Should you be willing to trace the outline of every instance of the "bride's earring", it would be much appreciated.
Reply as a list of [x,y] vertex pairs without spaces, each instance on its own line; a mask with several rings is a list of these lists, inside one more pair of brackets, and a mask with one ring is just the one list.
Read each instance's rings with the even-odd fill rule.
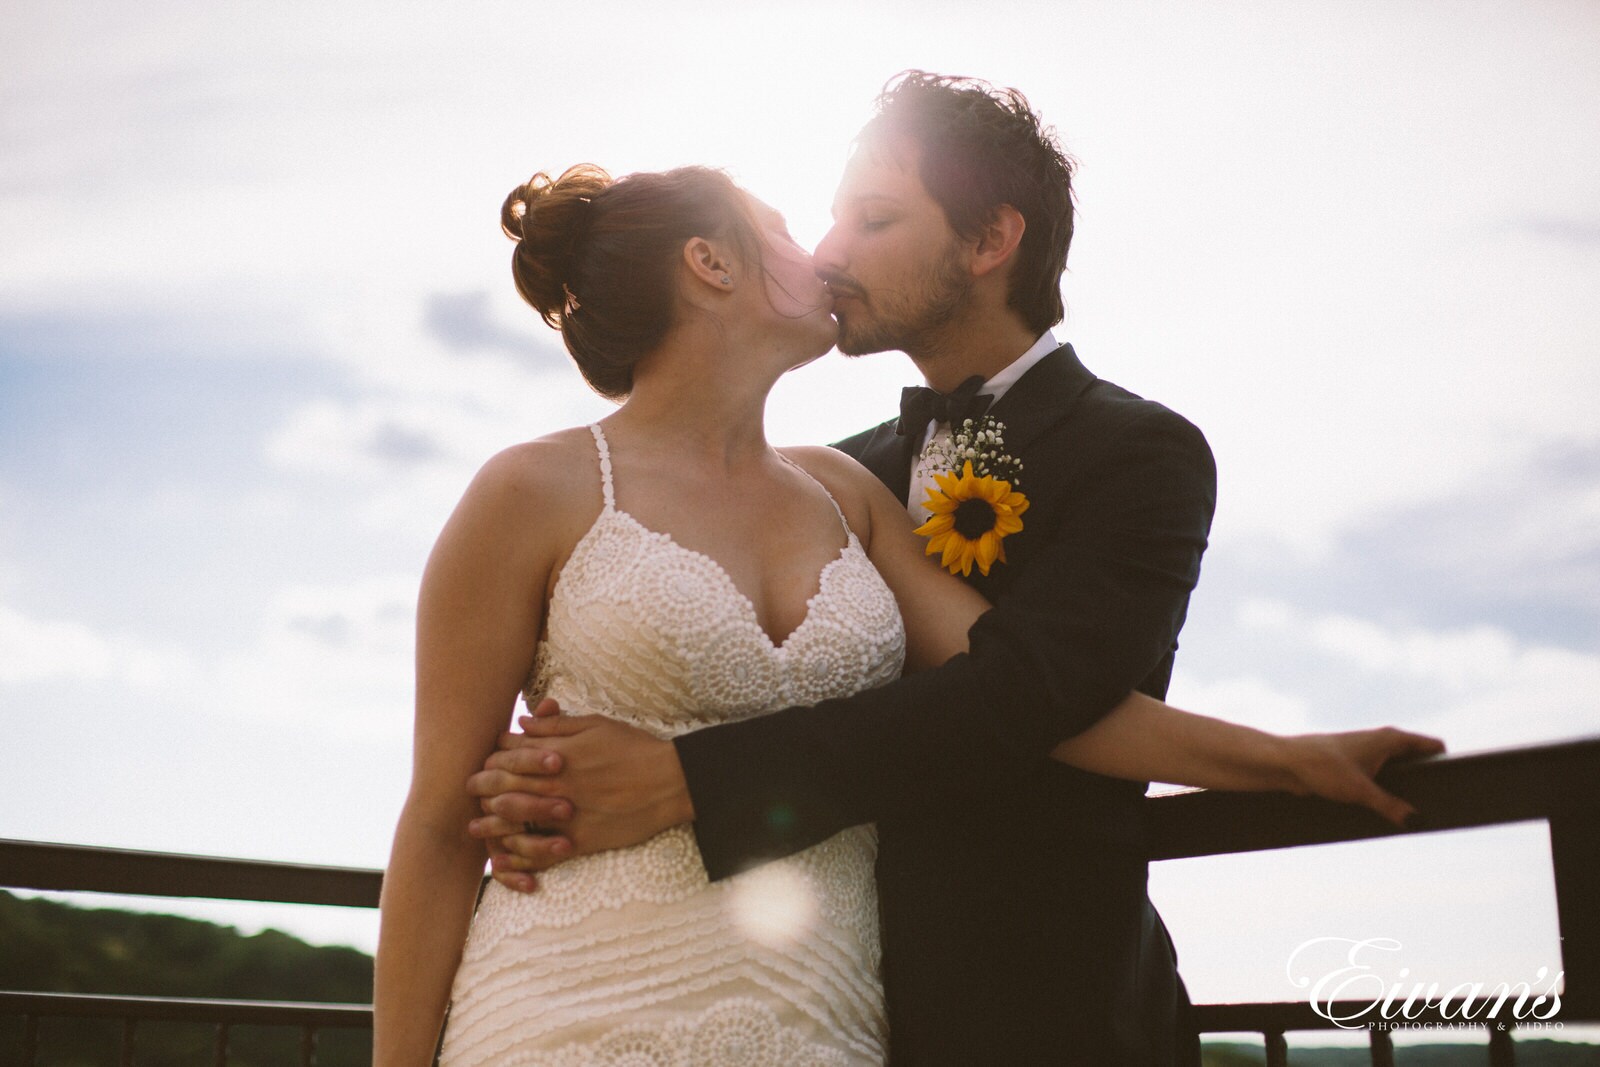
[[727,275],[723,275],[720,280],[721,284],[726,285],[731,285],[732,281],[731,277]]

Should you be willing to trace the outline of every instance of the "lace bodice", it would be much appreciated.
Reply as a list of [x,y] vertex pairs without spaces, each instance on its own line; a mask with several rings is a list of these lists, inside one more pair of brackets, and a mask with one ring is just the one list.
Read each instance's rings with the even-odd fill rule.
[[595,426],[604,500],[602,514],[575,547],[558,580],[548,610],[547,630],[527,692],[530,704],[548,692],[565,706],[619,718],[663,737],[796,704],[808,704],[875,686],[897,677],[903,664],[904,633],[895,601],[840,513],[846,544],[822,570],[802,623],[778,645],[760,627],[755,608],[716,560],[678,545],[669,534],[650,530],[615,504],[609,451],[599,427]]
[[[524,896],[490,884],[463,955],[445,1048],[444,1063],[873,1063],[881,1060],[882,1016],[876,973],[878,942],[871,827],[855,827],[801,854],[714,885],[709,883],[690,828],[678,826],[638,846],[576,859],[543,875],[538,892]],[[526,698],[553,696],[569,711],[610,716],[665,737],[790,706],[843,696],[893,680],[904,665],[904,632],[896,602],[837,508],[844,546],[823,569],[800,625],[779,644],[761,628],[753,605],[718,562],[648,528],[616,505],[608,444],[599,426],[593,426],[603,493],[602,512],[574,548],[554,587]],[[706,1041],[720,1031],[739,1036],[726,1058],[705,1055]],[[524,1059],[503,1058],[519,1048],[566,1050]],[[676,1057],[638,1058],[638,1048],[671,1049]],[[541,1008],[506,1016],[536,991]],[[746,1055],[756,1047],[782,1050],[767,1058]],[[602,1032],[618,1054],[601,1056]]]

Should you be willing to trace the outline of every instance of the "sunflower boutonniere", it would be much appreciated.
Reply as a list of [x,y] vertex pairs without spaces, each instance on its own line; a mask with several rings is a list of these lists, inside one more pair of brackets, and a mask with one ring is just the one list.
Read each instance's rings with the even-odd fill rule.
[[995,562],[1006,562],[1003,539],[1023,529],[1022,515],[1030,505],[1027,497],[1016,488],[1023,465],[1004,450],[1004,424],[987,415],[955,427],[949,441],[931,441],[920,460],[919,468],[931,474],[938,487],[928,489],[924,505],[932,516],[914,532],[928,539],[926,555],[940,555],[940,563],[953,574],[970,575],[974,562],[986,577]]

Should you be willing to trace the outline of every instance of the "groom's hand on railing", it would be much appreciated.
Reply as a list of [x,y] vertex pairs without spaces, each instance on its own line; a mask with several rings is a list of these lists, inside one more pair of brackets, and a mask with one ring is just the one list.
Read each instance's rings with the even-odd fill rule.
[[533,717],[520,719],[524,734],[502,734],[500,748],[468,782],[469,793],[480,798],[486,814],[469,825],[471,834],[489,841],[495,879],[509,888],[527,892],[536,886],[531,872],[544,870],[574,856],[636,844],[674,825],[693,821],[693,808],[673,743],[612,719],[598,716],[564,716],[554,701],[545,700],[535,709]]
[[1298,735],[1287,739],[1291,749],[1289,761],[1290,791],[1366,807],[1401,828],[1417,810],[1409,803],[1383,789],[1373,779],[1388,762],[1440,755],[1446,748],[1440,739],[1389,727],[1339,733]]

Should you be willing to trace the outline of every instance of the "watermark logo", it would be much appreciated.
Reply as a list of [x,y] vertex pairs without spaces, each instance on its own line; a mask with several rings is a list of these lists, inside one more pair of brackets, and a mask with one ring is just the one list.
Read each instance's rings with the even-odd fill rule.
[[1307,993],[1309,1005],[1317,1015],[1344,1029],[1397,1029],[1424,1024],[1413,1022],[1426,1012],[1436,1011],[1446,1025],[1480,1025],[1505,1020],[1509,1004],[1509,1018],[1525,1028],[1540,1027],[1560,1012],[1560,998],[1556,990],[1565,973],[1540,966],[1531,981],[1508,983],[1463,982],[1441,992],[1441,983],[1414,979],[1410,967],[1391,968],[1403,946],[1392,938],[1357,939],[1321,936],[1304,942],[1291,953],[1286,967],[1290,983]]

